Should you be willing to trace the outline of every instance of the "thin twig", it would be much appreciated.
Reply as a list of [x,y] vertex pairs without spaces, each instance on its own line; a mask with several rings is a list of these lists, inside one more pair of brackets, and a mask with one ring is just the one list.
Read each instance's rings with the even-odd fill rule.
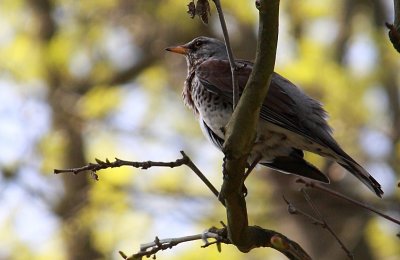
[[304,189],[301,189],[301,191],[303,194],[303,195],[307,202],[310,206],[313,211],[321,221],[324,225],[322,226],[327,229],[340,245],[341,247],[345,252],[349,258],[350,259],[354,259],[354,256],[350,251],[339,238],[333,230],[328,224],[316,206],[312,201],[310,197]]
[[237,104],[238,104],[239,98],[239,90],[238,81],[236,73],[238,68],[237,68],[230,43],[229,36],[221,4],[219,0],[213,0],[214,3],[216,7],[220,21],[220,22],[222,29],[225,43],[229,61],[231,69],[232,78],[233,98],[232,103],[233,101],[233,109],[235,109]]
[[115,168],[123,166],[129,166],[137,168],[146,169],[153,167],[168,167],[172,168],[180,166],[186,164],[187,159],[184,157],[173,162],[160,162],[152,161],[138,162],[128,161],[117,158],[116,157],[114,162],[110,162],[107,158],[105,162],[96,158],[96,163],[90,163],[87,165],[82,167],[66,169],[55,169],[54,172],[56,174],[65,173],[69,173],[78,174],[82,172],[89,171],[93,171],[95,172],[103,169],[110,168]]
[[291,202],[287,200],[285,196],[283,196],[283,200],[285,201],[288,206],[288,211],[289,213],[294,215],[298,214],[303,216],[311,220],[313,224],[318,225],[319,225],[322,227],[324,227],[324,223],[319,219],[318,219],[303,211],[295,207]]
[[[213,185],[198,168],[193,162],[185,153],[184,151],[180,151],[182,158],[176,160],[171,162],[158,162],[154,161],[136,162],[123,160],[116,158],[114,162],[111,162],[107,159],[104,161],[97,159],[95,159],[97,163],[90,163],[87,165],[82,167],[66,169],[54,169],[54,174],[69,173],[78,174],[82,172],[90,171],[96,180],[98,180],[98,176],[96,173],[97,171],[108,168],[114,168],[124,166],[130,166],[136,168],[147,169],[153,167],[168,167],[173,168],[185,165],[191,169],[206,185],[217,198],[219,198],[219,193],[217,189]],[[224,205],[223,201],[219,200],[223,203]]]
[[[213,244],[217,243],[221,243],[230,244],[230,242],[227,238],[225,228],[219,229],[213,227],[201,234],[194,235],[175,238],[159,239],[157,236],[154,241],[149,243],[143,244],[140,247],[140,251],[134,254],[129,257],[123,252],[119,252],[122,257],[127,260],[139,259],[144,256],[149,257],[154,256],[158,252],[162,250],[170,249],[175,246],[182,243],[191,241],[200,240],[204,241],[204,245],[201,247],[207,247]],[[207,240],[211,238],[216,240],[214,242],[210,242]]]
[[347,201],[360,207],[368,210],[375,213],[380,216],[390,221],[399,225],[400,225],[400,220],[398,220],[383,213],[375,209],[371,206],[361,202],[339,193],[328,188],[322,186],[316,183],[311,181],[307,181],[303,179],[297,179],[296,182],[299,183],[303,184],[307,187],[309,187],[314,188],[318,190],[323,191],[331,195]]
[[306,191],[302,190],[304,196],[306,200],[314,212],[318,217],[318,218],[312,216],[297,208],[283,196],[283,200],[285,201],[288,206],[288,212],[291,214],[298,214],[303,216],[311,220],[313,224],[320,226],[325,229],[327,229],[340,245],[343,250],[344,250],[346,254],[350,259],[354,259],[354,257],[352,253],[346,248],[344,244],[335,233],[331,227],[329,226],[313,203],[312,202],[309,196],[304,192]]
[[[219,192],[213,185],[198,168],[189,157],[185,155],[183,151],[180,152],[183,154],[181,155],[186,156],[187,160],[185,164],[186,165],[201,179],[216,197],[219,198]],[[220,200],[220,201],[225,207],[224,201]]]

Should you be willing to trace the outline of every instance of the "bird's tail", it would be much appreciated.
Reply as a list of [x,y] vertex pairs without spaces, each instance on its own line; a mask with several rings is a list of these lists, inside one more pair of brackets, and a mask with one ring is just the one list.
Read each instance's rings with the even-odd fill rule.
[[342,160],[338,161],[339,164],[346,169],[357,178],[362,182],[371,190],[376,193],[377,196],[382,197],[383,193],[381,186],[365,169],[352,159],[348,159],[350,160]]

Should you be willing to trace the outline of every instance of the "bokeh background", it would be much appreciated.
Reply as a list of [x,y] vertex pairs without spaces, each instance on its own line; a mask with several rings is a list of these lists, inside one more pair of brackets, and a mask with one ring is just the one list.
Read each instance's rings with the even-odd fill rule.
[[[222,156],[202,135],[192,113],[181,102],[181,91],[186,74],[184,58],[164,51],[167,46],[186,42],[199,35],[222,37],[217,15],[213,6],[209,26],[204,26],[198,18],[191,20],[186,12],[188,1],[176,0],[153,1],[145,0],[1,0],[0,8],[0,259],[120,259],[118,249],[130,254],[138,250],[139,244],[152,241],[156,235],[163,238],[196,234],[226,218],[224,210],[203,184],[187,168],[142,170],[122,168],[101,171],[97,182],[87,174],[73,175],[54,175],[52,169],[78,167],[95,160],[115,157],[135,161],[155,160],[168,161],[180,158],[179,150],[184,150],[216,186],[220,188]],[[357,180],[335,164],[308,154],[307,158],[324,170],[332,180],[332,188],[371,204],[394,217],[400,218],[400,193],[397,184],[400,172],[400,56],[389,43],[384,22],[393,22],[393,2],[388,0],[281,0],[280,30],[276,70],[303,88],[307,93],[323,102],[330,115],[330,123],[340,144],[381,182],[386,195],[380,201]],[[313,225],[308,219],[288,214],[282,195],[304,211],[311,212],[292,177],[276,173],[261,167],[247,182],[250,223],[280,231],[298,242],[316,259],[345,259],[345,254],[327,231]],[[357,259],[400,259],[399,227],[352,205],[311,190],[310,196],[346,246],[353,251]],[[222,1],[235,56],[248,59],[254,59],[257,27],[257,14],[253,1]],[[158,253],[158,259],[286,259],[272,249],[256,249],[247,254],[240,253],[232,246],[224,245],[220,254],[214,245],[203,250],[201,240]]]

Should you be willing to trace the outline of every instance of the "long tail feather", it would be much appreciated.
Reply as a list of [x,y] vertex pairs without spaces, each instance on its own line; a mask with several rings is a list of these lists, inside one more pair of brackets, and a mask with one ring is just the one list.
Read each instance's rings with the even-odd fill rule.
[[381,186],[365,169],[355,162],[346,160],[342,162],[338,162],[340,165],[346,169],[357,178],[362,182],[371,190],[376,193],[377,197],[382,197],[383,193]]

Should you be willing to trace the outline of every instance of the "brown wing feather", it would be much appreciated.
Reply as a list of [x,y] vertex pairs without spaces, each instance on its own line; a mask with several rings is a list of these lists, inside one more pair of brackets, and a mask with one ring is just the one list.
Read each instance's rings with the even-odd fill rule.
[[[198,66],[195,71],[196,75],[200,80],[208,83],[211,87],[209,90],[220,93],[224,93],[228,95],[232,95],[232,84],[231,71],[230,67],[229,62],[225,60],[214,59],[210,59],[205,61]],[[252,63],[248,62],[247,63],[237,62],[239,67],[237,73],[239,86],[240,90],[243,90],[246,84],[250,74],[252,70]],[[212,88],[211,85],[215,87],[216,88]]]
[[[227,60],[209,59],[199,65],[196,71],[196,76],[209,87],[210,91],[216,92],[230,98],[232,94],[232,82],[230,65]],[[272,81],[270,87],[267,97],[263,105],[279,113],[284,114],[295,120],[296,114],[293,108],[295,104],[293,100],[284,92],[276,82]],[[240,92],[244,89],[253,67],[253,62],[242,60],[238,60],[237,63],[238,68],[237,75]]]
[[[296,104],[284,90],[273,80],[272,81],[268,93],[261,112],[266,114],[265,120],[269,121],[290,129],[295,132],[299,132],[302,127],[299,119],[296,113]],[[230,65],[227,60],[209,59],[199,65],[195,71],[196,75],[205,87],[210,91],[218,94],[225,98],[227,102],[232,103],[232,82]],[[237,62],[238,69],[237,74],[240,92],[242,92],[252,71],[253,63],[239,59]],[[274,73],[274,77],[278,77],[278,74]],[[263,118],[262,113],[261,116]]]

